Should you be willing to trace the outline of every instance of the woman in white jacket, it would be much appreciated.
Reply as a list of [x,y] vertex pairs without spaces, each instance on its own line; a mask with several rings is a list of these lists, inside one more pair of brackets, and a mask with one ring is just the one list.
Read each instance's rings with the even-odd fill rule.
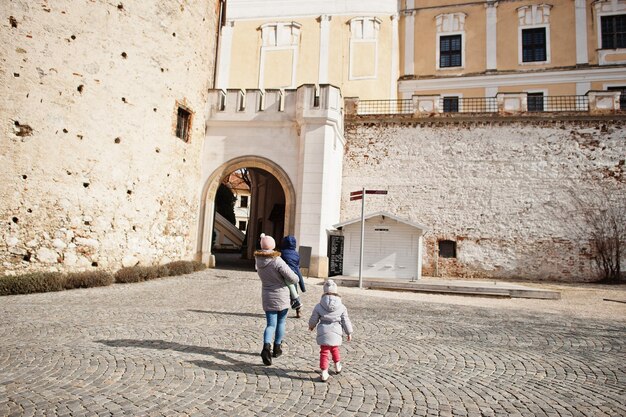
[[352,325],[348,315],[347,309],[343,304],[340,297],[337,293],[337,286],[335,282],[331,280],[327,280],[324,285],[324,292],[319,303],[315,307],[309,321],[309,328],[311,331],[317,326],[317,342],[320,347],[320,358],[321,380],[325,382],[329,377],[328,369],[329,365],[329,354],[332,355],[336,373],[340,373],[342,368],[339,347],[342,343],[342,336],[344,332],[347,336],[347,341],[351,341],[353,330]]

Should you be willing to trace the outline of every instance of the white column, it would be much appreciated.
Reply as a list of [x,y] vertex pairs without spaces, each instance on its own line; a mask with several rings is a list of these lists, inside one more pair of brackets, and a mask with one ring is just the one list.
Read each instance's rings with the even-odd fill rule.
[[328,84],[329,82],[328,68],[329,64],[329,54],[330,32],[330,24],[331,16],[327,15],[323,15],[319,17],[320,23],[320,46],[319,63],[318,84]]
[[295,233],[299,240],[300,245],[312,247],[310,272],[311,276],[328,277],[328,256],[327,251],[328,235],[327,231],[335,224],[339,222],[341,207],[341,191],[344,148],[345,143],[342,135],[341,122],[342,118],[341,107],[343,100],[338,89],[332,86],[320,87],[319,107],[313,107],[314,86],[305,85],[299,87],[297,93],[297,114],[296,121],[300,130],[299,141],[298,173],[296,187],[296,210]]
[[221,28],[221,37],[219,46],[216,83],[215,88],[220,89],[227,89],[229,86],[229,76],[231,59],[234,25],[234,21],[230,20]]
[[486,70],[497,70],[497,1],[489,0],[486,5]]
[[414,75],[414,42],[415,32],[414,27],[415,17],[415,13],[412,9],[414,8],[414,0],[407,0],[406,5],[407,9],[409,9],[405,14],[406,18],[405,23],[404,62],[404,75]]
[[497,95],[498,91],[498,87],[486,87],[485,90],[485,97],[494,97]]
[[391,75],[390,86],[390,99],[395,99],[397,98],[399,71],[399,38],[398,15],[392,15],[391,18],[392,29],[391,52],[391,67],[390,71]]
[[422,272],[423,258],[422,260],[423,252],[423,237],[421,234],[418,239],[417,258],[417,274],[416,279],[419,280],[422,278]]
[[576,64],[588,64],[588,51],[587,28],[586,0],[576,0],[575,5],[575,22],[576,44]]

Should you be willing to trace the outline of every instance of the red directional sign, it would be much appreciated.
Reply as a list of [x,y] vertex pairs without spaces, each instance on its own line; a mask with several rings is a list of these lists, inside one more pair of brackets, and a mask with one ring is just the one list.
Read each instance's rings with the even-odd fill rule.
[[[359,191],[354,191],[350,193],[350,199],[351,201],[363,199],[363,190],[357,190]],[[373,194],[384,195],[388,194],[388,190],[370,190],[366,189],[364,194]]]

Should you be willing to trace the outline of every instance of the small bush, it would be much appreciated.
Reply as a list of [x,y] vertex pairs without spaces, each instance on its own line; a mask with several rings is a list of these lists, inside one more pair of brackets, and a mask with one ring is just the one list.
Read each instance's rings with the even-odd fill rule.
[[188,274],[194,272],[194,268],[191,262],[185,261],[173,261],[164,265],[169,269],[170,276],[174,276]]
[[207,267],[204,263],[196,261],[192,261],[191,263],[192,263],[194,270],[194,272],[199,271],[205,270]]
[[125,267],[116,272],[115,277],[115,282],[120,283],[127,283],[140,282],[170,275],[169,270],[166,266],[134,266],[132,267]]
[[110,273],[103,271],[85,271],[87,272],[70,273],[66,276],[65,289],[84,288],[107,286],[114,282],[114,277]]
[[4,276],[0,277],[0,295],[8,295],[25,294],[56,291],[64,290],[65,278],[63,274],[55,272],[35,272],[22,275],[14,276]]
[[164,265],[170,270],[170,276],[174,276],[187,274],[202,270],[203,270],[207,267],[203,263],[195,261],[174,261]]

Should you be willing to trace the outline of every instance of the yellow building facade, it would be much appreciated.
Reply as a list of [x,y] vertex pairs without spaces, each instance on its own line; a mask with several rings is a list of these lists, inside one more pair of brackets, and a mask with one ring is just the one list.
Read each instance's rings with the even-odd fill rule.
[[414,95],[438,95],[455,98],[494,97],[499,93],[521,92],[529,94],[529,106],[542,111],[544,96],[581,96],[592,90],[626,90],[626,0],[552,0],[548,2],[528,0],[431,0],[311,2],[296,0],[287,1],[230,0],[220,39],[216,87],[248,89],[294,88],[303,84],[332,84],[341,88],[344,97],[358,97],[362,100],[409,98]]
[[330,84],[340,87],[344,96],[355,96],[380,99],[394,98],[397,90],[399,51],[397,2],[373,1],[331,1],[313,2],[294,0],[288,2],[268,1],[232,0],[228,2],[226,19],[221,30],[216,88],[265,89],[289,89],[304,84]]
[[529,109],[543,110],[543,99],[547,96],[581,96],[592,90],[626,90],[626,0],[556,0],[548,2],[513,0],[463,2],[456,0],[419,1],[406,0],[401,3],[401,75],[398,85],[400,95],[405,98],[415,95],[439,94],[445,97],[492,97],[499,93],[523,92],[529,94]]

